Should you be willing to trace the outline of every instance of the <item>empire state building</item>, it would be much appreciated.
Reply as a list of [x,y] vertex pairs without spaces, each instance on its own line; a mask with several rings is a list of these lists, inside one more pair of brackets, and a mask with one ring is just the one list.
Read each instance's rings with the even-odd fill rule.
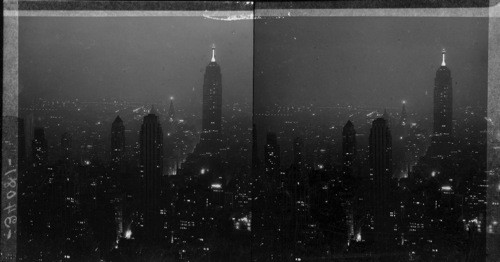
[[220,66],[217,64],[215,54],[215,44],[212,47],[212,57],[210,63],[207,65],[204,77],[202,113],[202,131],[198,150],[201,155],[212,156],[219,155],[220,153],[222,143],[221,134],[221,122],[222,100],[222,79]]
[[450,156],[453,144],[452,133],[452,112],[453,100],[451,71],[446,65],[446,52],[443,48],[442,55],[442,62],[436,73],[434,90],[433,135],[430,148],[428,149],[428,153],[432,157],[442,158]]
[[446,65],[445,57],[447,52],[443,49],[442,54],[442,63],[436,73],[435,81],[434,96],[434,123],[433,128],[435,136],[451,136],[452,132],[452,83],[451,72]]

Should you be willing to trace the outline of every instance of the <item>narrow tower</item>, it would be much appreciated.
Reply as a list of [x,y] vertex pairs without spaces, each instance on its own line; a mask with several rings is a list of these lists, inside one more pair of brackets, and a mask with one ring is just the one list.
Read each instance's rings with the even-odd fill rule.
[[150,113],[144,117],[140,132],[140,155],[141,175],[143,183],[142,187],[143,197],[143,205],[144,227],[145,238],[151,240],[157,240],[161,238],[161,234],[163,227],[160,214],[161,179],[163,163],[163,135],[160,123],[153,106]]
[[375,240],[380,250],[387,249],[387,248],[391,240],[390,233],[393,232],[390,223],[389,204],[389,198],[390,182],[392,174],[392,140],[387,120],[383,118],[378,118],[372,122],[369,139],[370,167],[370,175],[373,182],[372,193],[372,206],[374,221],[374,233]]
[[122,162],[124,157],[125,143],[125,128],[122,120],[118,115],[112,123],[111,132],[111,165],[113,170],[117,170]]
[[436,73],[435,80],[434,96],[433,129],[433,134],[430,147],[427,152],[428,155],[433,158],[438,158],[442,159],[451,155],[452,147],[452,110],[453,100],[452,83],[451,72],[446,65],[446,52],[443,48],[442,55],[442,62]]
[[175,119],[175,110],[173,102],[174,98],[172,97],[170,97],[170,102],[169,109],[167,114],[167,118],[169,123],[173,123]]
[[165,123],[166,121],[165,127],[165,131],[167,135],[167,139],[170,135],[176,132],[177,128],[176,114],[174,104],[174,98],[172,95],[170,98],[170,103],[168,111],[165,117]]
[[433,126],[434,136],[452,136],[452,103],[453,99],[452,95],[452,83],[451,72],[446,65],[446,52],[443,48],[442,53],[442,62],[436,73],[435,81],[434,96],[434,122]]
[[356,156],[356,132],[353,124],[349,119],[343,128],[342,135],[342,146],[343,164],[344,166],[347,170],[351,170],[353,164]]
[[207,156],[219,155],[222,146],[221,133],[221,120],[222,98],[222,79],[220,66],[216,63],[215,48],[215,44],[212,47],[212,54],[211,61],[206,68],[204,77],[203,94],[202,117],[202,130],[199,147],[199,153],[202,155],[209,155]]

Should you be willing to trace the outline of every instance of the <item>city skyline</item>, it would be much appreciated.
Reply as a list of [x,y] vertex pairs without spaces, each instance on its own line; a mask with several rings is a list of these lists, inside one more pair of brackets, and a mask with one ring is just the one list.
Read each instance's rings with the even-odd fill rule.
[[[486,258],[485,234],[500,230],[499,222],[486,217],[487,58],[488,22],[484,18],[318,17],[265,17],[249,21],[223,21],[199,17],[121,17],[115,18],[23,17],[20,21],[20,68],[19,117],[6,119],[18,125],[19,192],[18,261],[49,260],[132,261],[138,260],[183,261],[301,261],[342,259],[392,261],[476,261]],[[3,144],[12,145],[11,138]]]

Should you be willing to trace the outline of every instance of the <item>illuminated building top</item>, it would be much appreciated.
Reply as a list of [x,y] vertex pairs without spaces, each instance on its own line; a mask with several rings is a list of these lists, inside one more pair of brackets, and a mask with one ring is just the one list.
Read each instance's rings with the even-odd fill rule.
[[446,51],[444,48],[442,51],[442,62],[441,66],[446,66],[445,58],[446,52]]
[[212,47],[212,55],[211,62],[216,62],[215,57],[215,44],[213,44]]

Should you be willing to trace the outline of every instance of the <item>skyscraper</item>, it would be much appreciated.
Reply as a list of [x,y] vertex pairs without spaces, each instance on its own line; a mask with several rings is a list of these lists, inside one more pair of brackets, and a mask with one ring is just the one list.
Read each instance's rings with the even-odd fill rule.
[[434,121],[433,128],[435,136],[451,136],[452,132],[452,100],[453,102],[452,83],[451,72],[446,65],[445,57],[446,53],[443,48],[442,55],[442,63],[436,72],[434,92]]
[[433,132],[431,141],[431,145],[428,150],[427,155],[432,158],[438,158],[442,159],[451,155],[453,141],[452,136],[452,111],[453,97],[451,72],[446,65],[445,57],[446,53],[443,48],[442,55],[442,62],[436,73],[434,93]]
[[384,112],[382,116],[382,118],[383,118],[388,122],[388,126],[389,126],[391,122],[391,118],[389,114],[390,113],[388,113],[386,108],[384,108]]
[[377,246],[381,249],[386,249],[390,240],[390,234],[392,230],[390,225],[389,204],[389,200],[390,182],[392,174],[392,142],[389,127],[387,121],[383,118],[378,118],[372,122],[369,139],[370,165],[370,175],[373,182],[372,193],[372,208],[374,220],[374,238]]
[[120,192],[119,188],[123,189],[127,188],[127,183],[125,175],[125,158],[124,160],[125,152],[125,128],[122,120],[118,115],[113,122],[111,128],[111,164],[112,174],[110,196],[112,196],[110,202],[113,207],[116,229],[116,236],[118,237],[123,234],[124,208],[124,200],[125,196]]
[[32,147],[33,165],[34,167],[38,167],[46,165],[48,160],[47,145],[47,141],[45,137],[44,129],[42,128],[35,128],[34,131],[34,138],[32,141]]
[[212,46],[212,56],[211,61],[206,68],[204,77],[203,94],[202,117],[202,131],[200,139],[199,149],[201,155],[219,155],[222,143],[221,136],[221,120],[222,98],[222,79],[220,66],[216,63],[215,54],[215,46]]
[[343,128],[342,135],[342,146],[343,164],[346,169],[351,169],[355,159],[356,155],[356,132],[353,124],[349,119]]
[[165,115],[164,122],[165,123],[164,130],[166,135],[164,137],[164,145],[165,149],[164,154],[164,170],[168,175],[172,175],[176,174],[178,166],[179,154],[175,136],[174,135],[177,131],[177,126],[178,122],[176,120],[176,116],[174,104],[174,97],[170,96],[170,102],[168,110]]
[[394,127],[392,135],[393,135],[393,150],[394,156],[393,160],[395,164],[394,172],[394,176],[398,178],[402,178],[407,177],[409,168],[408,157],[409,159],[407,148],[408,133],[410,126],[408,122],[408,118],[406,108],[406,101],[402,101],[402,108],[400,116],[399,121]]
[[118,115],[112,123],[111,132],[111,155],[112,169],[117,170],[122,162],[124,157],[125,145],[125,128],[122,120]]
[[144,226],[144,237],[149,240],[157,240],[161,238],[161,233],[163,227],[160,214],[161,179],[163,163],[163,135],[160,123],[153,106],[150,113],[144,117],[140,132],[140,154],[141,176],[143,184],[142,187]]

